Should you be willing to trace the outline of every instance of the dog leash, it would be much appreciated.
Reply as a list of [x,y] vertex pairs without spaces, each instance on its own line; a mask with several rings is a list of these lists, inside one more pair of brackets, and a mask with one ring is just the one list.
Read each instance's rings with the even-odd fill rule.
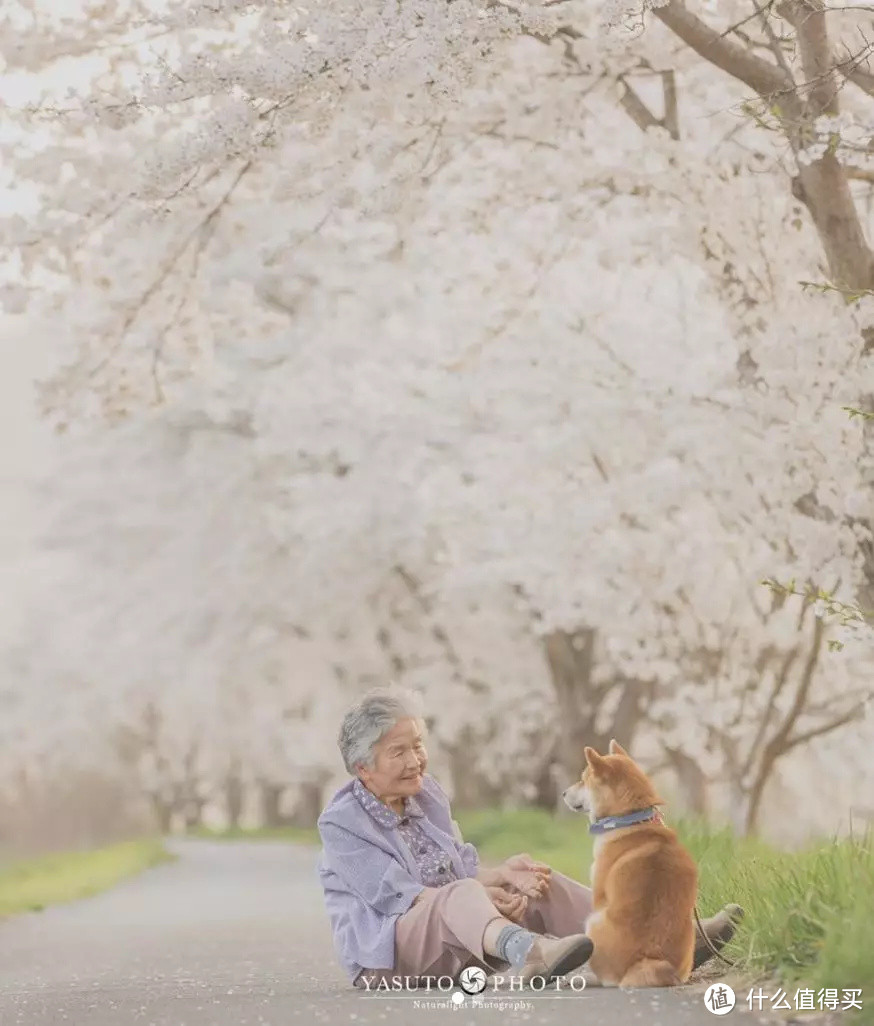
[[[694,914],[698,930],[702,937],[706,945],[713,954],[730,967],[736,967],[736,962],[727,959],[715,946],[712,942],[704,929],[696,903],[693,907]],[[662,825],[666,826],[664,815],[661,810],[657,810],[656,821]]]
[[713,944],[703,927],[696,904],[693,908],[694,914],[698,929],[706,944],[710,951],[728,965],[732,967],[736,967],[736,963],[725,958]]

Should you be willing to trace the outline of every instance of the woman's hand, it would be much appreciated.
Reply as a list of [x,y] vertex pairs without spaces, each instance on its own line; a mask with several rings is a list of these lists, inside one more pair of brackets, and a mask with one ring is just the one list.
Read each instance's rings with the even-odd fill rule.
[[517,890],[530,898],[535,898],[545,895],[549,887],[551,868],[544,863],[535,861],[528,854],[524,853],[509,858],[498,867],[501,884]]
[[487,886],[486,890],[495,908],[506,918],[518,924],[522,924],[529,899],[524,895],[517,892],[512,892],[502,886]]

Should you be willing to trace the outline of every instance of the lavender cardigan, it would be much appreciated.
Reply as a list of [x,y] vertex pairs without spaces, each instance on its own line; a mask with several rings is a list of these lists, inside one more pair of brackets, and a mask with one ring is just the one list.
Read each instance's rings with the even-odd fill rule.
[[[318,824],[323,850],[317,867],[331,924],[336,955],[353,982],[362,969],[393,969],[395,964],[395,923],[424,888],[414,857],[396,827],[382,827],[364,808],[352,792],[353,779],[338,790],[319,817]],[[446,852],[459,879],[476,876],[479,866],[478,853],[473,845],[457,841],[448,798],[442,788],[430,774],[424,774],[422,786],[416,797],[424,813],[419,822],[423,830]]]

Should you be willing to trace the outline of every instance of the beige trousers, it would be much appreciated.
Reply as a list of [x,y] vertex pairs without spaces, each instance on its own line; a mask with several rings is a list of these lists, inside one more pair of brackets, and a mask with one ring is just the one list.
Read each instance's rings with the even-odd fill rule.
[[[366,977],[371,989],[376,987],[380,979],[395,976],[425,977],[456,976],[468,965],[479,965],[489,972],[506,968],[507,963],[484,953],[482,946],[483,933],[489,922],[500,916],[483,885],[472,877],[424,891],[421,899],[397,920],[395,936],[395,967],[390,970],[363,970],[355,980],[355,986],[364,987]],[[583,932],[586,919],[592,911],[592,895],[590,889],[553,870],[547,895],[529,900],[522,925],[535,933],[547,933],[560,937]]]

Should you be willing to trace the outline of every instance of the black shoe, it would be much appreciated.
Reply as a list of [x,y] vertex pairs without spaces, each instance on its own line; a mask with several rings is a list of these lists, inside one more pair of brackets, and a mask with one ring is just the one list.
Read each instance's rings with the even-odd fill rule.
[[696,922],[696,943],[693,959],[693,970],[698,968],[715,956],[711,947],[719,951],[731,940],[736,931],[737,925],[745,914],[743,908],[736,904],[728,904],[715,916],[702,920],[702,925],[711,945],[701,936],[701,931]]

